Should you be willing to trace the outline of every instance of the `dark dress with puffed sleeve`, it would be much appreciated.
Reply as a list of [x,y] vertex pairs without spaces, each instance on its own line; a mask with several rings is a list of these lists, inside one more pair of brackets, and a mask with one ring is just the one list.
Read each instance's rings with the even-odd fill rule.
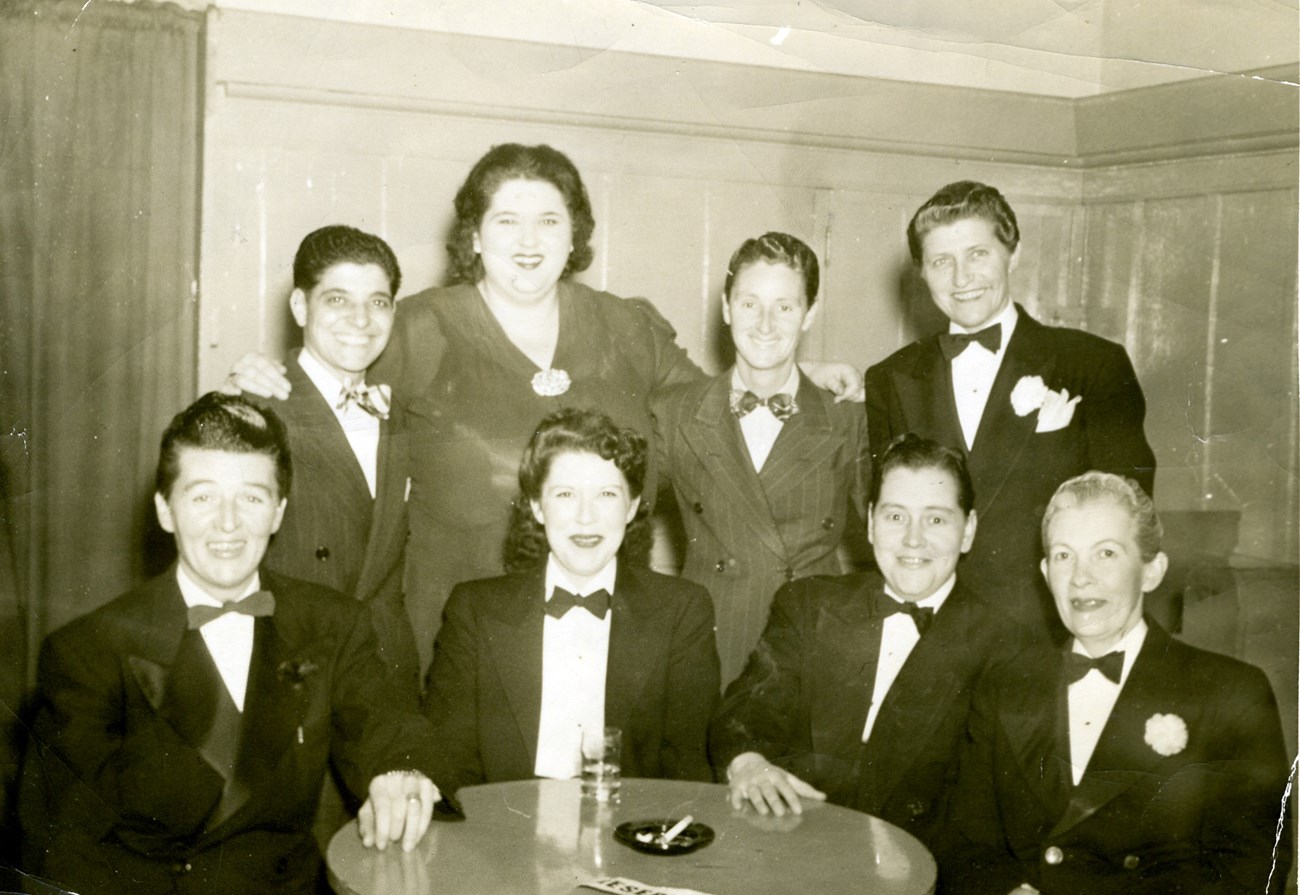
[[392,341],[369,377],[372,382],[388,382],[407,412],[411,449],[410,538],[407,551],[406,600],[423,667],[428,666],[443,607],[455,583],[502,574],[503,545],[522,452],[539,421],[550,412],[569,406],[604,411],[618,424],[652,438],[649,398],[655,391],[704,376],[676,342],[673,328],[647,300],[622,298],[563,280],[559,285],[559,335],[552,368],[566,372],[570,384],[562,394],[540,394],[533,382],[540,369],[511,342],[473,284],[427,290],[400,301]]

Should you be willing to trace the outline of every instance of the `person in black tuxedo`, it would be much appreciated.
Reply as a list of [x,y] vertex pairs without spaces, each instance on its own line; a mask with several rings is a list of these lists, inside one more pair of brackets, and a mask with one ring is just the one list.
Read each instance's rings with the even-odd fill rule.
[[1068,478],[1094,468],[1133,477],[1151,493],[1156,462],[1143,430],[1146,401],[1124,347],[1079,330],[1041,325],[1011,300],[1010,278],[1019,261],[1019,231],[1014,211],[996,188],[969,180],[945,185],[917,211],[907,228],[910,253],[938,308],[949,318],[948,332],[913,342],[867,370],[866,387],[870,442],[875,453],[903,432],[914,432],[966,454],[973,479],[981,531],[978,542],[962,563],[962,581],[1046,638],[1065,636],[1035,570],[1039,556],[1037,526],[1055,487]]
[[613,726],[623,730],[623,776],[712,780],[705,746],[708,720],[719,696],[719,667],[713,632],[713,605],[700,585],[643,569],[622,550],[630,523],[641,529],[640,505],[646,470],[646,440],[594,410],[568,409],[544,417],[526,448],[519,474],[522,495],[517,501],[506,561],[513,574],[459,584],[449,598],[434,649],[425,709],[437,733],[438,780],[449,787],[536,777],[570,778],[578,775],[581,731]]
[[784,585],[776,595],[768,624],[742,675],[728,689],[710,728],[710,751],[717,775],[728,780],[732,805],[780,815],[802,810],[801,798],[823,799],[885,818],[931,844],[944,823],[946,795],[955,777],[957,753],[975,680],[995,656],[1013,652],[1025,642],[1022,632],[959,580],[958,559],[977,539],[971,482],[960,453],[908,433],[882,452],[873,477],[868,523],[878,571],[808,578]]
[[426,831],[439,792],[433,781],[433,733],[419,713],[392,707],[402,702],[378,655],[365,607],[333,590],[272,572],[261,566],[268,542],[282,521],[291,486],[291,464],[283,426],[274,415],[240,398],[210,393],[176,416],[162,438],[155,503],[160,523],[177,540],[177,566],[49,635],[41,651],[34,745],[24,769],[24,831],[32,870],[75,892],[149,894],[309,893],[315,890],[322,862],[310,828],[327,765],[332,761],[356,794],[366,797],[360,816],[364,842],[379,848],[399,840],[408,851]]
[[1244,662],[1182,644],[1143,613],[1144,594],[1158,586],[1168,563],[1160,548],[1160,526],[1151,501],[1133,481],[1107,473],[1091,472],[1063,483],[1047,507],[1042,526],[1045,553],[1041,568],[1072,641],[1064,650],[1041,646],[996,670],[976,689],[954,803],[953,837],[938,852],[942,891],[956,895],[1109,895],[1281,893],[1286,887],[1292,842],[1287,794],[1289,762],[1275,699],[1263,671]]

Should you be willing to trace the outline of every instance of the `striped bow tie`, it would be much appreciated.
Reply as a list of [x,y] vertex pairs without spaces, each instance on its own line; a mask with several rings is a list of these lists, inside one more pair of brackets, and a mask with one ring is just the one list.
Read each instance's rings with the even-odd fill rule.
[[351,404],[355,404],[361,410],[382,420],[388,419],[391,402],[391,389],[387,384],[371,385],[345,383],[341,389],[338,401],[334,408],[338,410],[344,410]]

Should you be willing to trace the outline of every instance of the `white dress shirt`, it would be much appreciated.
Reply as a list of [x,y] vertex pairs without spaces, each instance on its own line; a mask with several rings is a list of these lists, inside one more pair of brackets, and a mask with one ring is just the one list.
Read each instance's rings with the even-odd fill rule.
[[[752,462],[756,471],[761,471],[784,425],[784,421],[778,420],[766,406],[759,406],[738,420]],[[796,399],[800,382],[799,370],[796,364],[785,384],[776,391],[786,393]],[[732,377],[732,389],[744,392],[749,390],[743,383],[737,370],[733,368]]]
[[305,348],[298,354],[298,363],[332,409],[363,472],[372,498],[376,495],[377,479],[378,448],[380,433],[380,419],[350,402],[342,410],[337,407],[344,385]]
[[[1068,696],[1070,755],[1073,783],[1079,783],[1095,750],[1101,734],[1146,637],[1148,627],[1145,620],[1140,620],[1136,627],[1127,634],[1108,652],[1123,651],[1124,657],[1120,681],[1117,685],[1096,669],[1092,669],[1081,679],[1069,685]],[[1072,647],[1073,653],[1090,656],[1076,640]]]
[[[199,630],[226,688],[239,711],[243,711],[254,637],[254,617],[234,612],[229,612],[203,625]],[[202,605],[220,607],[222,603],[208,594],[190,578],[183,565],[177,565],[177,577],[179,588],[186,607]],[[238,599],[242,600],[260,589],[260,578],[256,572],[251,582]]]
[[[585,609],[575,607],[559,619],[546,615],[543,622],[542,694],[534,775],[565,780],[577,776],[580,770],[581,730],[604,728],[605,686],[612,610],[599,619]],[[545,586],[548,603],[556,586],[581,597],[602,589],[613,595],[617,564],[615,558],[584,588],[577,588],[552,555],[548,558]]]
[[[912,617],[902,613],[895,613],[886,617],[883,622],[872,699],[862,736],[863,743],[868,741],[881,706],[893,684],[920,638],[918,630]],[[920,607],[933,609],[937,614],[955,586],[956,578],[955,573],[930,596],[915,603]],[[885,594],[900,604],[904,602],[885,585]]]
[[992,388],[1018,319],[1018,311],[1013,302],[996,318],[973,331],[950,321],[948,332],[958,334],[979,331],[1000,323],[1002,328],[1000,347],[996,353],[988,351],[983,345],[973,342],[959,355],[951,360],[951,374],[955,402],[962,431],[968,450],[972,448]]

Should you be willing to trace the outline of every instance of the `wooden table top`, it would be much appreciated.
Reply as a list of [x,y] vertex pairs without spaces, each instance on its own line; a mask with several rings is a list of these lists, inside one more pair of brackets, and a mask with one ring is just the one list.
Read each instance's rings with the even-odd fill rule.
[[[424,840],[408,855],[391,846],[383,852],[362,847],[354,820],[333,836],[327,855],[331,883],[342,895],[424,895],[445,892],[461,895],[590,895],[591,890],[578,888],[583,882],[603,877],[626,877],[649,885],[688,888],[713,895],[766,895],[864,893],[875,895],[928,895],[934,891],[936,866],[927,849],[912,836],[881,819],[836,806],[806,801],[804,815],[775,818],[730,808],[723,785],[662,780],[626,779],[618,805],[603,806],[581,799],[578,780],[528,780],[469,787],[459,793],[468,819],[462,822],[434,822]],[[613,831],[623,821],[662,818],[678,819],[688,814],[715,830],[716,841],[692,853],[678,856],[644,855],[614,840]]]

